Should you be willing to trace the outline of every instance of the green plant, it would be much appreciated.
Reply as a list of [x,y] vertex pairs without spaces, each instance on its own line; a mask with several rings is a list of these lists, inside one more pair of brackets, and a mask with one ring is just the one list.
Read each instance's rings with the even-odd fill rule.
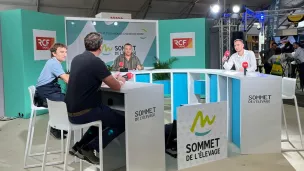
[[[171,69],[172,64],[178,60],[178,58],[174,57],[170,58],[166,61],[161,61],[157,58],[155,57],[154,69]],[[170,74],[168,73],[155,73],[157,74],[153,74],[153,78],[154,82],[156,80],[169,80],[170,78]]]
[[110,71],[112,71],[112,66],[108,65],[107,65],[107,69]]

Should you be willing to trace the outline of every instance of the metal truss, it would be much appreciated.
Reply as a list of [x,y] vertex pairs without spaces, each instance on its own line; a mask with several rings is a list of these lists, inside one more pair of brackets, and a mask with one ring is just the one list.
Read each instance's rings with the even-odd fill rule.
[[219,45],[220,63],[220,68],[222,68],[222,62],[221,58],[223,57],[225,51],[227,50],[231,51],[231,34],[232,32],[237,30],[237,20],[232,18],[221,18],[217,21],[217,25],[214,27],[218,27],[219,29]]

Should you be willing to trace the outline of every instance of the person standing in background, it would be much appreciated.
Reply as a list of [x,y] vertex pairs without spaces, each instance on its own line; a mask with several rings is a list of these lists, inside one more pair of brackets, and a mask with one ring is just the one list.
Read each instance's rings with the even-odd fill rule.
[[300,80],[300,86],[303,92],[304,80],[304,49],[299,46],[301,45],[297,42],[294,42],[293,45],[294,50],[295,48],[295,52],[292,53],[291,57],[295,59],[295,60],[298,64]]
[[280,50],[280,51],[281,51],[279,48],[277,48],[277,43],[272,43],[272,45],[270,49],[261,51],[260,54],[261,58],[262,56],[262,61],[264,65],[265,72],[266,74],[270,74],[272,68],[272,64],[271,64],[268,62],[270,58],[274,55],[275,55],[276,51],[277,53],[281,54],[281,52],[279,53],[278,51]]
[[128,68],[128,70],[143,70],[144,68],[141,63],[138,57],[133,54],[132,49],[132,45],[128,43],[127,42],[124,46],[124,50],[123,54],[120,55],[115,59],[112,70],[114,71],[118,71],[122,68]]
[[[34,102],[36,106],[41,107],[39,106],[47,107],[47,104],[46,99],[48,99],[54,101],[64,101],[65,96],[62,92],[61,88],[58,82],[58,78],[62,79],[65,83],[68,83],[69,79],[69,74],[65,73],[61,64],[66,59],[67,53],[67,49],[66,45],[59,43],[55,43],[50,49],[51,55],[51,59],[48,60],[45,65],[39,76],[34,99]],[[61,131],[54,128],[51,128],[51,135],[58,139],[61,139]]]

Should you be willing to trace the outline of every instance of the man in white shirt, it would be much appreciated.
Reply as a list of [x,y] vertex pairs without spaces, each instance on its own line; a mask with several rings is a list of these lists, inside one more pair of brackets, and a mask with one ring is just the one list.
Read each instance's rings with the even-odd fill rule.
[[234,40],[234,47],[236,51],[236,53],[232,54],[228,61],[228,56],[224,56],[222,59],[223,63],[224,63],[223,67],[227,70],[229,70],[235,65],[236,70],[239,71],[244,71],[243,65],[242,67],[243,62],[247,62],[248,64],[247,72],[255,72],[257,68],[256,58],[254,53],[252,52],[254,51],[245,50],[243,40],[239,39],[235,39],[237,40]]
[[304,49],[299,46],[301,45],[297,42],[296,42],[292,44],[294,45],[293,46],[295,50],[295,52],[293,52],[291,57],[295,59],[295,60],[298,64],[298,68],[300,79],[300,86],[303,92],[304,84]]

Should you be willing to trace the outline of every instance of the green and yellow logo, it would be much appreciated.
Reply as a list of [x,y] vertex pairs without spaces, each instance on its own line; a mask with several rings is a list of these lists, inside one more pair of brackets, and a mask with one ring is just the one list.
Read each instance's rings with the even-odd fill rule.
[[140,37],[141,39],[145,39],[146,38],[145,33],[149,32],[147,31],[149,30],[142,28],[144,29],[140,29],[143,31],[143,36]]
[[200,127],[203,128],[204,128],[206,124],[211,125],[213,124],[216,118],[216,116],[213,116],[211,121],[208,115],[205,116],[205,118],[202,111],[198,111],[195,118],[194,119],[194,120],[191,127],[190,131],[196,135],[197,136],[204,136],[211,132],[211,129],[203,132],[199,132],[195,131],[196,126],[198,122],[199,120],[200,122]]
[[102,47],[103,51],[102,52],[103,55],[107,55],[111,54],[113,48],[107,45],[108,44],[103,44]]

